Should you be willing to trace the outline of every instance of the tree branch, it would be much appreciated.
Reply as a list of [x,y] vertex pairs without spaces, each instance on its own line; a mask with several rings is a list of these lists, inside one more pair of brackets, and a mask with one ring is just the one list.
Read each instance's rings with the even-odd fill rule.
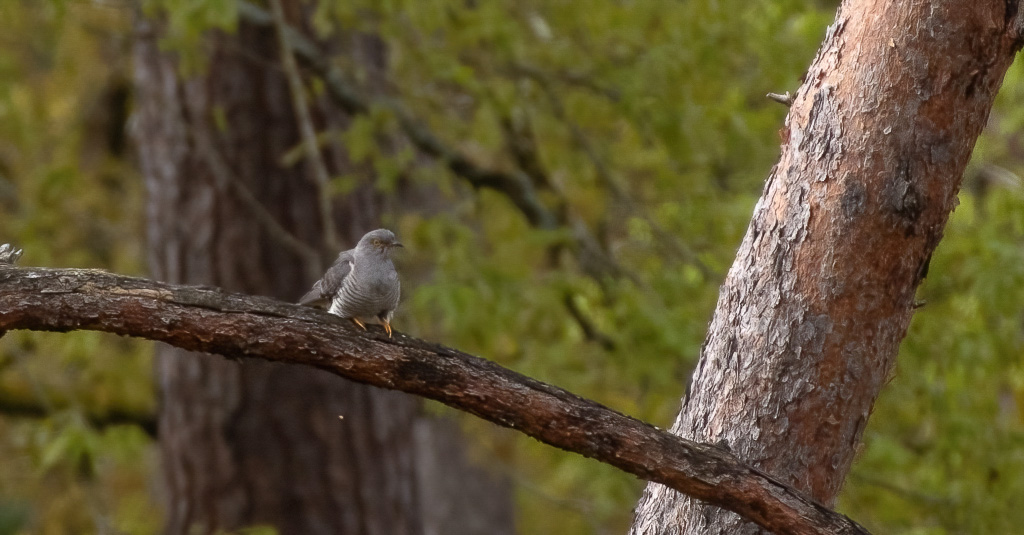
[[477,357],[400,334],[390,341],[381,331],[360,332],[342,319],[317,310],[265,298],[225,292],[215,288],[173,285],[93,270],[17,268],[0,264],[0,330],[23,329],[63,332],[86,329],[157,340],[188,350],[219,354],[233,359],[252,358],[317,367],[351,380],[433,399],[500,425],[516,429],[547,444],[596,459],[647,480],[662,483],[678,491],[735,512],[776,533],[799,534],[827,533],[860,534],[868,533],[851,520],[820,505],[760,471],[746,466],[725,450],[685,440],[566,391],[519,374]]
[[15,248],[10,244],[4,244],[0,245],[0,265],[15,265],[22,255],[24,250]]
[[766,98],[773,101],[780,103],[787,107],[791,107],[793,103],[794,97],[788,91],[783,94],[781,94],[770,92],[766,94]]
[[[558,226],[557,216],[542,204],[527,178],[518,173],[509,173],[481,168],[456,150],[448,146],[422,122],[417,119],[397,101],[381,97],[370,99],[364,97],[346,81],[340,70],[333,66],[317,45],[289,25],[278,29],[281,39],[297,58],[323,79],[330,97],[347,112],[354,115],[368,114],[373,106],[382,106],[394,114],[402,131],[417,149],[427,155],[443,160],[449,169],[476,188],[490,188],[505,194],[534,226],[545,229],[552,229]],[[239,1],[239,17],[252,24],[267,26],[276,24],[272,14],[249,2]]]
[[621,184],[621,180],[614,172],[600,152],[594,145],[580,126],[570,118],[562,100],[554,90],[548,77],[542,70],[515,64],[512,69],[514,74],[520,74],[536,82],[548,100],[553,115],[566,126],[575,144],[586,155],[594,169],[596,177],[616,202],[632,216],[640,218],[647,223],[656,239],[676,258],[696,267],[706,279],[714,278],[712,271],[699,257],[696,253],[645,212]]
[[[317,45],[293,28],[286,26],[278,31],[297,59],[323,80],[330,98],[347,112],[354,115],[368,114],[373,106],[383,107],[394,114],[400,129],[416,149],[428,156],[442,161],[451,172],[460,177],[474,188],[487,188],[501,193],[518,209],[533,227],[546,230],[568,228],[572,230],[577,259],[586,273],[596,278],[606,276],[619,277],[626,274],[602,247],[587,227],[576,221],[570,221],[544,204],[529,177],[523,172],[509,172],[481,167],[463,153],[448,145],[422,121],[418,119],[399,101],[384,97],[365,98],[347,81],[341,71],[330,62]],[[270,26],[274,24],[273,15],[248,1],[240,0],[237,5],[240,18],[254,25]]]
[[[301,240],[282,225],[267,209],[256,196],[234,172],[224,159],[208,132],[207,125],[195,125],[189,130],[199,152],[204,159],[219,188],[232,190],[240,202],[258,224],[262,225],[269,235],[276,243],[300,256],[307,269],[307,278],[314,281],[322,275],[321,265],[323,260],[317,250]],[[321,189],[319,193],[326,191]]]
[[269,0],[278,41],[283,69],[289,84],[293,108],[298,124],[308,163],[311,167],[318,192],[319,215],[323,229],[325,244],[332,251],[342,250],[335,227],[329,189],[330,177],[327,167],[319,148],[302,80],[293,53],[289,37],[289,30],[280,0]]

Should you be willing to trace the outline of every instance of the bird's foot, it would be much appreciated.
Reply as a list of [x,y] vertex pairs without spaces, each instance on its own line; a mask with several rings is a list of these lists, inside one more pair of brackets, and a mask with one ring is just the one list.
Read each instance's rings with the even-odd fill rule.
[[363,329],[364,331],[368,330],[366,326],[362,321],[357,318],[353,317],[354,318],[351,318],[353,322]]

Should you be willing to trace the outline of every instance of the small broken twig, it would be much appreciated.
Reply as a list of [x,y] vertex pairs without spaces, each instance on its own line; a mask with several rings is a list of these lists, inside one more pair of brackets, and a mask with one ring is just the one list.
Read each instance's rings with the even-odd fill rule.
[[15,247],[7,243],[0,245],[0,265],[14,265],[20,258],[24,250],[13,248]]
[[765,96],[769,99],[789,107],[793,104],[794,97],[788,91],[783,94],[773,93],[770,92]]

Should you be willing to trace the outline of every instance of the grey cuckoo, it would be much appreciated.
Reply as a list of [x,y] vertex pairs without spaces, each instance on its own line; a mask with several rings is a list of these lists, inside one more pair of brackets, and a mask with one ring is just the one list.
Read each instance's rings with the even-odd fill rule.
[[378,229],[364,235],[354,249],[343,251],[321,279],[314,284],[312,289],[300,299],[299,304],[313,305],[330,303],[328,311],[333,314],[350,319],[366,331],[366,321],[382,323],[390,338],[392,333],[390,322],[400,297],[400,281],[390,256],[392,248],[403,246],[389,229]]

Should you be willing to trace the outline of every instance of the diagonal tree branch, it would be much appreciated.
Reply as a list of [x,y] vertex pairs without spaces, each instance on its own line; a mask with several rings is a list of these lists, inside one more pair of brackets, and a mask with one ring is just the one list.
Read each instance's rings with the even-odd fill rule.
[[267,209],[256,196],[235,173],[218,150],[206,125],[195,125],[189,130],[200,154],[204,159],[219,188],[230,189],[235,193],[236,197],[248,212],[267,232],[276,243],[301,257],[308,270],[307,277],[311,280],[317,279],[322,274],[321,267],[322,259],[316,248],[305,243],[282,225]]
[[[407,109],[395,100],[382,97],[366,98],[347,82],[340,70],[333,66],[316,44],[289,25],[278,30],[282,40],[295,56],[325,81],[326,87],[331,98],[347,112],[354,115],[368,114],[373,106],[382,106],[394,114],[403,132],[416,148],[425,154],[444,161],[451,171],[460,176],[476,188],[490,188],[501,192],[507,196],[534,226],[544,229],[554,229],[559,225],[557,216],[541,202],[528,179],[520,173],[507,173],[482,168],[453,148],[447,145],[423,123],[415,119]],[[272,14],[249,2],[238,1],[239,16],[248,23],[267,26],[276,24]]]
[[[606,276],[619,277],[626,275],[593,234],[583,223],[545,205],[528,175],[521,171],[508,172],[481,167],[464,154],[447,144],[422,121],[418,119],[400,102],[394,99],[380,96],[369,98],[360,94],[315,43],[290,26],[285,26],[279,32],[296,58],[323,80],[329,97],[349,114],[366,115],[375,106],[383,107],[394,115],[402,132],[421,153],[444,162],[450,171],[475,188],[487,188],[501,193],[518,209],[533,227],[546,230],[570,229],[578,261],[586,274],[599,279]],[[241,0],[237,4],[240,18],[251,24],[265,26],[275,25],[273,14],[251,3]]]
[[297,120],[308,165],[310,165],[318,191],[318,199],[319,215],[323,229],[325,245],[332,251],[341,249],[334,221],[329,190],[330,176],[323,156],[320,152],[304,87],[288,36],[289,27],[286,22],[284,12],[280,0],[269,0],[279,45],[281,60],[285,75],[288,80],[294,114]]
[[358,332],[341,319],[315,309],[301,307],[266,298],[230,293],[214,288],[172,285],[93,270],[18,268],[0,263],[0,330],[25,329],[62,332],[87,329],[161,341],[185,349],[223,355],[229,358],[255,358],[316,367],[355,381],[423,396],[510,428],[516,429],[545,443],[601,461],[648,480],[662,483],[680,492],[736,512],[776,533],[799,534],[830,533],[863,534],[868,532],[849,519],[822,506],[762,472],[740,463],[732,454],[712,446],[690,442],[561,389],[521,375],[480,358],[403,335],[390,340],[381,331]]
[[643,219],[649,226],[657,240],[675,257],[696,267],[706,279],[714,276],[711,269],[700,259],[696,252],[692,250],[645,212],[623,186],[620,179],[583,130],[569,115],[562,100],[552,87],[552,83],[548,76],[539,69],[521,65],[512,66],[513,74],[523,75],[536,82],[547,98],[553,115],[566,126],[574,142],[591,162],[596,177],[616,202],[620,205],[632,216]]

